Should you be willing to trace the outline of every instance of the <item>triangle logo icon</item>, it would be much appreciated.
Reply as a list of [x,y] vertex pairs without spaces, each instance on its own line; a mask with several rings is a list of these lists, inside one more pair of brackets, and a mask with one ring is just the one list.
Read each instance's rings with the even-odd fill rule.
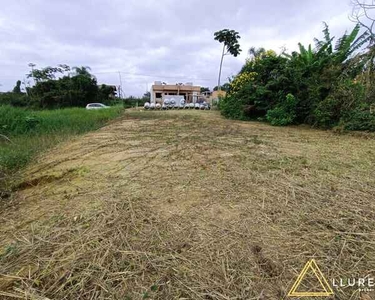
[[[288,294],[288,297],[326,297],[333,296],[334,292],[316,263],[315,259],[311,259],[311,260],[307,262],[296,280]],[[310,282],[314,281],[315,285],[311,286]],[[310,286],[310,288],[307,287]]]

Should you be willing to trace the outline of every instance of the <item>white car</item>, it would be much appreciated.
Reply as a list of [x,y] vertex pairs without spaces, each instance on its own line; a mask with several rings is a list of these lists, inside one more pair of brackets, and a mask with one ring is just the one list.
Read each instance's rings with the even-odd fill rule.
[[109,108],[109,106],[107,106],[101,103],[89,103],[88,105],[87,103],[86,109],[92,110],[93,109],[100,109]]

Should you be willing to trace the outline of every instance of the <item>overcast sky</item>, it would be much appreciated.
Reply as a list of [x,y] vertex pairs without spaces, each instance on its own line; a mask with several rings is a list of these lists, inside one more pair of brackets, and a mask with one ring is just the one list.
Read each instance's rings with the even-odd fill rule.
[[0,0],[0,91],[11,90],[17,79],[23,79],[29,70],[28,63],[35,63],[38,67],[53,66],[63,63],[72,66],[89,66],[100,83],[119,85],[119,74],[116,72],[121,71],[124,92],[128,95],[142,95],[154,80],[160,80],[172,83],[189,81],[199,85],[212,87],[216,85],[221,52],[220,44],[213,39],[213,32],[226,28],[238,30],[241,36],[240,44],[243,50],[242,54],[237,58],[226,56],[223,67],[223,80],[237,73],[247,57],[247,50],[252,46],[273,49],[279,53],[281,46],[294,51],[299,41],[305,44],[313,43],[313,37],[321,37],[322,22],[326,21],[329,25],[333,36],[339,36],[355,25],[347,19],[350,12],[350,0],[270,0],[266,1],[244,0],[112,0]]

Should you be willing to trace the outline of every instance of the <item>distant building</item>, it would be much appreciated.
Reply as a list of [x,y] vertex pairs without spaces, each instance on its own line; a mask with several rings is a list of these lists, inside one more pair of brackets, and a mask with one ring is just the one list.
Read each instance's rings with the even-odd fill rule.
[[212,91],[214,92],[207,91],[203,92],[199,98],[201,98],[203,97],[205,102],[210,103],[212,106],[215,102],[216,104],[219,100],[219,98],[223,98],[226,96],[226,92],[221,90],[219,91]]
[[163,82],[159,81],[155,81],[151,88],[150,103],[158,103],[162,104],[165,98],[171,95],[177,95],[184,96],[186,103],[196,103],[200,94],[200,86],[194,86],[193,83],[187,83],[167,84]]

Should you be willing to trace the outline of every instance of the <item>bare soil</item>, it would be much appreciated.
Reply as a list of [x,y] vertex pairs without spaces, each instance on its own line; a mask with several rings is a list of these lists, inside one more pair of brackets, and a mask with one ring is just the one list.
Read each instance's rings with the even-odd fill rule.
[[[22,182],[17,183],[18,191],[0,205],[0,299],[284,299],[306,262],[313,257],[330,283],[333,278],[375,277],[375,139],[370,136],[343,135],[304,127],[273,127],[262,123],[225,120],[215,111],[127,111],[121,118],[101,129],[60,145],[40,157],[25,172]],[[356,288],[334,288],[335,299],[375,299],[375,292],[361,292]]]

